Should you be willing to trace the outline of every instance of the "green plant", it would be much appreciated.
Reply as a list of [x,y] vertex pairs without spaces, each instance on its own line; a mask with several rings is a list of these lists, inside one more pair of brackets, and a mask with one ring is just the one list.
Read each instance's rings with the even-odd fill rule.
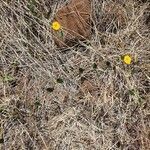
[[3,81],[6,82],[10,82],[14,80],[14,78],[10,75],[4,75],[3,77]]

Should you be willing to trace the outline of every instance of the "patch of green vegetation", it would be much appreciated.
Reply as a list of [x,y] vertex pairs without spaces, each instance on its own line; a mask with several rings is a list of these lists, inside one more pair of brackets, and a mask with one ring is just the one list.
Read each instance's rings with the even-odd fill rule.
[[15,67],[19,66],[20,62],[19,64],[19,61],[15,60],[12,62],[12,66]]
[[84,69],[83,68],[79,68],[79,72],[81,75],[84,71]]
[[42,104],[38,101],[36,101],[34,104],[37,110]]
[[58,78],[57,81],[57,83],[63,83],[63,79],[62,78]]
[[2,138],[0,138],[0,144],[4,143],[4,139]]
[[93,69],[97,69],[97,64],[95,62],[93,65]]
[[35,10],[36,2],[35,0],[30,0],[28,5],[27,6],[32,13],[35,14]]
[[81,83],[82,83],[86,80],[88,80],[84,77],[81,77]]
[[36,0],[30,0],[27,6],[30,11],[33,15],[33,16],[37,16],[36,17],[41,19],[42,15],[41,15],[43,12],[38,11],[37,4]]
[[4,110],[4,108],[0,107],[0,112],[1,114]]
[[50,87],[46,88],[47,91],[51,93],[52,91],[53,93],[54,89],[53,87]]
[[63,38],[64,34],[62,30],[60,33],[62,38]]
[[136,90],[132,89],[130,91],[129,89],[129,94],[133,96],[135,95],[135,91]]
[[3,77],[3,81],[6,82],[10,82],[14,80],[14,78],[10,75],[4,75]]

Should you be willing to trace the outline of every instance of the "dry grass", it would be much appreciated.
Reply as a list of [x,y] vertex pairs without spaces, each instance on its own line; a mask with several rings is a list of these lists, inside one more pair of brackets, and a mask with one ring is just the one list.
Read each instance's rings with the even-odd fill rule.
[[[0,149],[5,150],[20,150],[25,149],[32,150],[148,150],[150,146],[150,71],[150,3],[145,0],[114,0],[124,18],[119,20],[114,17],[118,11],[114,11],[112,16],[103,8],[107,2],[112,3],[112,0],[92,0],[93,6],[93,19],[94,21],[92,37],[90,41],[84,42],[79,41],[75,46],[65,49],[58,49],[55,45],[52,39],[50,25],[52,19],[58,8],[62,7],[66,2],[62,0],[52,1],[54,0],[2,0],[0,3],[0,127]],[[121,56],[128,53],[132,55],[133,60],[131,65],[124,65],[121,59]]]

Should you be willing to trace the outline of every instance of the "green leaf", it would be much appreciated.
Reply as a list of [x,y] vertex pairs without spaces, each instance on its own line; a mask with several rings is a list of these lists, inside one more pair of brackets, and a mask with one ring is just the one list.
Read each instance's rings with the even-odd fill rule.
[[36,109],[37,109],[41,106],[43,105],[38,101],[37,101],[35,102],[34,103]]
[[0,144],[3,144],[4,143],[4,139],[2,138],[0,138]]
[[57,83],[63,83],[63,79],[59,78],[57,79]]
[[27,6],[30,11],[31,11],[34,16],[36,16],[35,8],[36,6],[36,1],[34,0],[30,0],[28,5]]
[[62,30],[59,30],[58,32],[58,36],[62,38],[63,38],[64,34]]
[[93,69],[97,69],[97,64],[95,62],[93,65]]
[[135,95],[135,91],[136,90],[132,89],[130,91],[129,89],[129,94],[133,96]]
[[84,69],[83,68],[79,68],[79,72],[81,75],[84,71]]
[[61,37],[65,36],[64,35],[62,30],[61,33]]
[[54,90],[54,88],[52,87],[50,87],[45,89],[49,92],[53,92]]
[[13,77],[9,75],[5,75],[3,78],[4,83],[5,82],[9,82],[14,80],[14,78]]

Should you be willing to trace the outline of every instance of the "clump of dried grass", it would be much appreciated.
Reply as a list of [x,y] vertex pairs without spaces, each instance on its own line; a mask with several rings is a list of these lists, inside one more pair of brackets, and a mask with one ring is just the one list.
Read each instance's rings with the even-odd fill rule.
[[[147,150],[150,145],[149,94],[149,74],[150,67],[149,60],[150,56],[149,51],[150,44],[149,40],[150,36],[149,23],[147,20],[149,16],[149,1],[144,1],[132,0],[122,1],[118,0],[92,1],[94,19],[92,39],[86,43],[80,42],[74,46],[66,49],[58,49],[55,45],[51,36],[50,25],[57,8],[62,7],[69,1],[48,1],[36,0],[26,1],[28,0],[19,1],[3,0],[0,5],[0,57],[0,143],[1,149],[60,149],[97,149],[101,150],[112,149],[140,149]],[[124,13],[125,21],[121,27],[115,11],[110,19],[109,14],[103,7],[110,3],[115,4],[121,8]],[[122,63],[120,57],[127,53],[131,53],[133,60],[132,64],[128,66]]]

